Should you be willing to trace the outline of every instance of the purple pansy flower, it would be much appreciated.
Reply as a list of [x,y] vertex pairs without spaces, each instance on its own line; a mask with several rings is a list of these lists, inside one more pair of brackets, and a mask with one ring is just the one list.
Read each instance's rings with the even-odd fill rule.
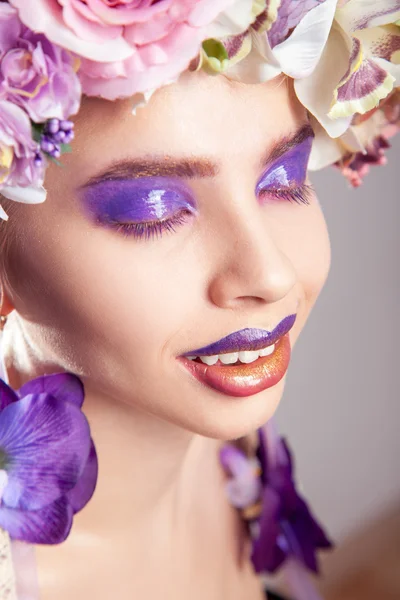
[[11,538],[35,544],[55,544],[65,540],[70,531],[74,514],[83,508],[93,495],[97,479],[97,458],[88,423],[81,409],[84,397],[83,385],[77,377],[71,374],[63,373],[36,378],[23,386],[15,393],[4,381],[0,380],[0,527],[8,532]]
[[293,463],[289,449],[284,439],[273,435],[272,429],[268,445],[265,428],[259,428],[259,446],[257,450],[258,471],[254,464],[254,459],[249,459],[241,450],[227,443],[221,450],[220,457],[223,466],[230,476],[226,489],[230,501],[234,506],[243,510],[243,514],[248,521],[253,544],[251,558],[256,572],[274,572],[288,559],[297,559],[301,564],[314,572],[318,572],[316,557],[317,548],[331,548],[331,543],[312,515],[306,503],[297,492],[293,478]]

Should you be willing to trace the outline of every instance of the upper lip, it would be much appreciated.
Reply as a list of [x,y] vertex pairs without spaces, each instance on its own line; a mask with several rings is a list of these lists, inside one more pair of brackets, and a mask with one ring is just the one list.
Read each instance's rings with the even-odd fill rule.
[[255,351],[273,344],[291,329],[296,319],[296,314],[291,314],[280,321],[276,327],[271,331],[254,328],[247,328],[234,332],[219,340],[204,347],[193,350],[182,355],[183,356],[197,356],[201,355],[206,356],[235,352],[246,351]]

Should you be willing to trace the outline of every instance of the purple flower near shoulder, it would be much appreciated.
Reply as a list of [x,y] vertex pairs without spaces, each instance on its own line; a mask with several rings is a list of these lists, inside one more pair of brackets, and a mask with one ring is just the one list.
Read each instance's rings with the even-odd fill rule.
[[0,380],[0,527],[8,532],[11,538],[35,544],[56,544],[65,540],[70,531],[74,514],[83,508],[93,495],[97,479],[97,458],[88,423],[81,409],[84,397],[83,385],[75,375],[62,373],[37,378],[24,385],[18,392],[14,392],[4,381]]
[[[226,487],[228,497],[232,505],[241,510],[242,516],[248,521],[250,533],[253,541],[251,558],[256,572],[274,572],[288,559],[296,559],[287,562],[293,564],[297,562],[314,572],[318,572],[316,553],[317,548],[330,548],[331,544],[324,532],[312,515],[306,503],[297,492],[293,478],[293,466],[291,454],[285,440],[276,436],[270,421],[265,427],[258,430],[259,442],[256,459],[248,458],[244,452],[230,444],[225,444],[220,450],[220,460],[229,477]],[[268,439],[264,429],[268,427]]]
[[35,33],[23,25],[19,19],[16,9],[5,3],[0,3],[0,96],[11,101],[24,109],[35,123],[44,122],[51,118],[66,119],[77,112],[79,108],[81,95],[81,85],[77,73],[78,61],[71,53],[51,43],[44,35]]
[[295,558],[309,569],[317,573],[318,569],[316,554],[317,548],[330,548],[332,545],[310,511],[306,503],[296,490],[293,474],[293,463],[290,451],[284,439],[277,437],[273,444],[268,445],[265,429],[261,427],[258,431],[259,437],[259,446],[257,454],[262,470],[261,478],[263,487],[261,513],[252,526],[255,533],[253,544],[252,559],[256,572],[261,572],[265,571],[274,572],[282,565],[287,558]]

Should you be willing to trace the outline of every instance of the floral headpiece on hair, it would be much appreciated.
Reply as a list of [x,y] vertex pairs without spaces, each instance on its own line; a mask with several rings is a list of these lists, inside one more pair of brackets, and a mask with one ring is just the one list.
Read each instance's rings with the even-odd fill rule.
[[[70,149],[74,125],[69,119],[79,111],[82,94],[110,99],[132,97],[132,110],[147,102],[156,89],[177,80],[183,71],[200,69],[249,83],[264,82],[282,73],[293,79],[296,96],[309,112],[315,135],[309,166],[313,170],[332,164],[338,166],[354,186],[359,185],[370,164],[382,164],[388,139],[400,126],[400,0],[158,0],[0,0],[0,194],[12,200],[29,203],[40,203],[47,197],[43,185],[46,164]],[[0,218],[7,219],[5,211],[0,208]]]

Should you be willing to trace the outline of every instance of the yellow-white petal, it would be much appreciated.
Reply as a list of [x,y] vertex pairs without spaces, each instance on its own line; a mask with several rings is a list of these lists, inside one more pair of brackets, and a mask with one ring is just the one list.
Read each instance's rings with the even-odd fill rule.
[[272,79],[282,73],[282,71],[270,48],[267,36],[264,32],[260,34],[252,32],[251,37],[251,50],[244,59],[237,62],[224,73],[230,79],[237,80],[242,82],[251,84],[264,82]]
[[335,89],[333,104],[328,114],[333,119],[350,116],[356,113],[363,114],[378,106],[381,99],[385,98],[393,89],[395,78],[378,64],[376,60],[367,58],[362,60],[358,67]]
[[308,169],[311,171],[319,170],[336,162],[342,157],[343,153],[337,140],[330,137],[317,120],[311,117],[310,121],[314,131],[315,136],[313,142],[308,165]]
[[281,0],[267,0],[265,9],[258,15],[255,21],[252,26],[254,30],[259,33],[269,31],[272,25],[276,21],[278,14],[278,10],[281,4]]
[[[219,39],[226,36],[237,35],[247,30],[250,25],[254,22],[256,15],[254,12],[253,0],[236,0],[233,4],[221,12],[213,22],[207,25],[204,39],[213,38]],[[203,9],[207,20],[207,4],[199,4],[197,9],[194,9],[193,14],[198,23],[201,13]]]
[[379,58],[374,58],[375,63],[376,63],[390,74],[394,79],[394,86],[396,87],[400,86],[400,64],[395,64],[387,60]]
[[334,138],[338,137],[346,131],[351,122],[351,116],[332,120],[328,115],[335,89],[347,70],[351,52],[351,41],[341,28],[334,24],[319,63],[312,74],[307,78],[295,80],[294,87],[299,100],[327,131],[328,135]]
[[[365,52],[372,56],[382,58],[395,63],[400,61],[399,51],[400,49],[400,27],[393,25],[385,25],[387,26],[375,27],[362,30],[356,32],[356,36],[361,42]],[[397,55],[399,59],[395,59]]]
[[393,23],[400,18],[400,8],[398,0],[350,0],[339,8],[336,14],[336,18],[340,25],[347,31],[351,31]]

